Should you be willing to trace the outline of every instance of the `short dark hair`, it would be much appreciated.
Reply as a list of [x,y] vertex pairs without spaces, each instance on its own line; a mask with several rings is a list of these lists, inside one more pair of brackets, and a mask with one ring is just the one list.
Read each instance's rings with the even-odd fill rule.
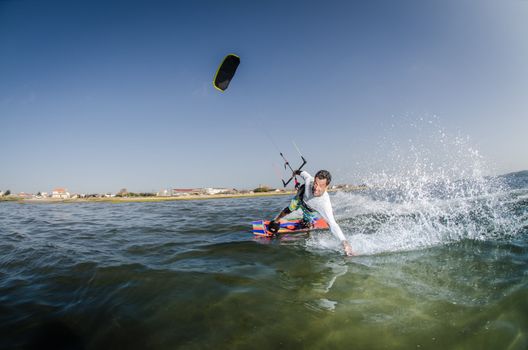
[[325,170],[320,170],[315,174],[315,178],[321,179],[326,179],[327,186],[328,185],[329,185],[331,181],[332,177],[329,171]]

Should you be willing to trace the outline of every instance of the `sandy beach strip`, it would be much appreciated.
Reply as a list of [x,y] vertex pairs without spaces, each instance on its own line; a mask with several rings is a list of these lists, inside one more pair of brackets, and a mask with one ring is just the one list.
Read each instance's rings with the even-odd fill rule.
[[293,195],[295,191],[286,191],[284,192],[270,192],[254,193],[232,194],[199,195],[177,196],[165,197],[161,196],[145,197],[101,197],[79,198],[62,199],[44,198],[34,198],[28,199],[12,197],[8,199],[4,199],[0,198],[0,201],[16,201],[22,203],[94,203],[98,202],[115,203],[147,202],[179,201],[186,200],[205,200],[216,199],[239,198],[269,197],[276,196]]

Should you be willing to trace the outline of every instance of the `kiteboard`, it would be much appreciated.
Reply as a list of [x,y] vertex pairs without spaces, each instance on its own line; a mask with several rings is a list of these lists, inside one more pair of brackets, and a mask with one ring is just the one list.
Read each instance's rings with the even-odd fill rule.
[[[321,230],[328,230],[329,228],[328,223],[323,219],[319,218],[314,221],[313,226],[307,227],[302,226],[302,220],[298,219],[282,219],[279,221],[280,225],[280,229],[277,233],[278,235],[303,233]],[[260,237],[272,237],[275,235],[267,229],[270,221],[259,220],[252,222],[253,234]]]

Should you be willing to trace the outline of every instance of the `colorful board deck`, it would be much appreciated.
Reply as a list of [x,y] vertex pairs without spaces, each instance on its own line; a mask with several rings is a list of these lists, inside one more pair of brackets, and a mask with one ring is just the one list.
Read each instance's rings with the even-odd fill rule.
[[[279,235],[286,234],[292,234],[315,231],[320,230],[325,230],[330,229],[328,225],[325,220],[318,218],[315,222],[312,227],[306,228],[301,227],[301,219],[283,219],[279,221],[280,225],[280,228],[278,232]],[[253,234],[257,236],[267,237],[271,237],[274,235],[268,229],[269,221],[260,220],[252,222],[253,230]]]

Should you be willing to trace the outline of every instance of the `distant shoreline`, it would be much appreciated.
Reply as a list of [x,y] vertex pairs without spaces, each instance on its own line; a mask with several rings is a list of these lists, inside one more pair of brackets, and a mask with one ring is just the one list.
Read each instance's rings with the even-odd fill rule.
[[[297,192],[294,190],[288,190],[290,191],[241,193],[221,194],[195,194],[179,196],[168,196],[132,197],[100,197],[78,198],[24,198],[12,195],[0,197],[0,202],[33,203],[39,204],[54,203],[130,203],[153,202],[190,201],[197,200],[222,199],[237,198],[246,198],[269,197],[293,195]],[[337,189],[327,190],[331,193],[338,192],[348,192],[362,190],[367,187],[362,186],[356,186],[356,187],[344,189]]]
[[[293,190],[288,191],[272,192],[240,193],[236,194],[221,194],[205,195],[205,194],[181,196],[174,196],[128,197],[104,197],[74,198],[63,199],[55,198],[23,198],[15,196],[0,197],[0,202],[32,203],[39,204],[62,203],[119,203],[154,202],[177,201],[207,200],[214,199],[246,198],[267,197],[293,195],[297,192]],[[355,188],[344,190],[327,190],[331,193],[340,191],[349,192],[364,189],[364,187],[355,187]]]
[[284,192],[266,192],[256,193],[234,194],[197,195],[164,197],[160,196],[144,197],[108,197],[90,198],[58,199],[48,198],[36,199],[34,198],[28,199],[16,197],[12,197],[0,198],[0,202],[5,201],[23,203],[40,203],[44,204],[51,203],[94,203],[98,202],[115,203],[155,202],[174,201],[202,200],[217,199],[240,198],[266,197],[290,195],[294,194],[294,191],[288,191]]

